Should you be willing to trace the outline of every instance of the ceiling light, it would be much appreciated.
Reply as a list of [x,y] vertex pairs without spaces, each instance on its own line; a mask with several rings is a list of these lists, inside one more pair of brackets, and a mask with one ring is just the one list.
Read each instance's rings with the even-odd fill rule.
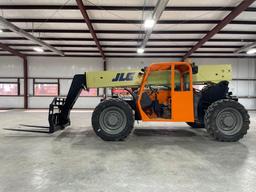
[[2,31],[4,30],[0,29],[0,33],[4,32]]
[[142,48],[138,48],[137,51],[138,54],[143,54],[144,53],[144,49]]
[[43,52],[45,51],[41,48],[39,47],[34,47],[34,49],[33,47],[34,51],[42,53]]
[[155,23],[155,20],[153,19],[147,19],[146,21],[145,19],[144,26],[146,29],[154,28],[153,27]]
[[251,55],[256,53],[256,48],[252,49],[249,49],[247,52],[248,55]]

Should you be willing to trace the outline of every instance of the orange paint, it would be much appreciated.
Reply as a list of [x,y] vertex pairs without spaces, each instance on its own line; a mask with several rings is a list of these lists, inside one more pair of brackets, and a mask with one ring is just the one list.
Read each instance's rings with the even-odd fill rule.
[[[192,76],[192,69],[190,64],[186,62],[163,62],[165,63],[152,64],[147,68],[143,77],[141,84],[140,89],[138,93],[137,108],[140,114],[142,121],[163,122],[194,122],[194,106],[193,99]],[[149,113],[143,110],[141,106],[141,100],[143,92],[146,92],[145,87],[147,83],[147,79],[152,71],[165,71],[167,70],[171,70],[171,77],[170,84],[171,90],[159,90],[157,93],[157,99],[160,104],[169,105],[171,106],[170,117],[161,118],[157,117],[157,115],[153,113]],[[178,72],[180,76],[180,80],[178,84],[175,84],[175,76]],[[185,75],[189,75],[189,82],[185,82]],[[155,94],[150,96],[152,102],[155,98]]]

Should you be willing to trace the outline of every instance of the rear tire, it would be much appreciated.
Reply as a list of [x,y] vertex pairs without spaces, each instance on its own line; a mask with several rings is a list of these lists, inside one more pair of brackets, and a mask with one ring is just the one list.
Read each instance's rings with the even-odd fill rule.
[[244,106],[239,103],[236,101],[229,99],[224,99],[217,101],[210,105],[207,110],[204,118],[205,126],[207,130],[208,133],[215,139],[219,141],[223,141],[232,142],[237,141],[242,138],[247,132],[248,131],[250,122],[248,113]]
[[132,109],[126,102],[121,100],[122,99],[109,99],[101,102],[95,109],[92,115],[92,125],[94,130],[96,134],[104,140],[107,141],[117,141],[124,140],[131,132],[133,128],[134,124],[134,117]]

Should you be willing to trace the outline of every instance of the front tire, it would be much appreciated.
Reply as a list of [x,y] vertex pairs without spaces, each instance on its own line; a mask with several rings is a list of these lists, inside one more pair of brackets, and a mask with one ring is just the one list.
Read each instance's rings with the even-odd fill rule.
[[232,142],[237,141],[242,138],[247,132],[248,131],[250,122],[248,113],[244,106],[242,105],[236,101],[229,99],[223,99],[218,101],[217,101],[210,105],[207,110],[204,119],[205,124],[207,131],[211,136],[217,140],[222,141]]
[[133,128],[134,124],[134,117],[133,112],[130,106],[126,102],[121,100],[122,99],[109,99],[101,102],[95,109],[92,115],[92,125],[94,130],[96,134],[104,140],[107,141],[117,141],[124,140],[131,132]]

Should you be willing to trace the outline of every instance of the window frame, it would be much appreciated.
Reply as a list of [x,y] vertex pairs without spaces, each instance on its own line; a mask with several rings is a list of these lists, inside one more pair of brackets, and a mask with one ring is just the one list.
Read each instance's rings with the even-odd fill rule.
[[[58,82],[50,82],[44,81],[36,82],[36,79],[38,78],[33,78],[33,95],[31,96],[36,97],[58,97],[60,94],[60,82],[58,78],[57,81]],[[50,84],[57,85],[57,95],[35,95],[35,85],[39,85],[37,84]]]
[[[14,97],[21,96],[20,91],[20,78],[12,78],[11,79],[14,79],[18,80],[16,82],[8,81],[1,81],[0,79],[0,84],[13,84],[17,85],[17,94],[13,95],[8,94],[6,95],[1,95],[0,93],[0,97],[8,97],[6,96],[10,97]],[[10,78],[5,78],[9,80]]]

